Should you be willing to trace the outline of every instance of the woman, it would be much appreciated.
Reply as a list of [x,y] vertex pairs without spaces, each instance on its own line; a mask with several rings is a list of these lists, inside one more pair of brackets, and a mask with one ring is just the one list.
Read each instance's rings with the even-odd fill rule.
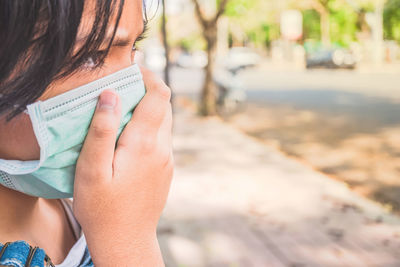
[[[173,172],[173,163],[171,135],[172,116],[169,89],[151,73],[144,69],[139,70],[134,63],[136,44],[142,37],[147,18],[143,18],[143,0],[63,0],[53,1],[31,0],[5,0],[0,2],[0,201],[0,256],[0,265],[23,266],[41,266],[52,261],[57,266],[114,266],[164,266],[156,235],[156,227],[167,197]],[[73,212],[67,198],[73,196]]]

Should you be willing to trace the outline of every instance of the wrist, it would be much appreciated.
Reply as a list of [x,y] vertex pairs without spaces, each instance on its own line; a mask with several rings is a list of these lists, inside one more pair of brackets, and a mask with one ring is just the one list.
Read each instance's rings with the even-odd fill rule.
[[127,234],[121,238],[114,237],[107,240],[91,239],[87,240],[89,250],[91,254],[95,267],[120,266],[164,267],[164,264],[155,231],[154,233],[142,233],[138,235]]

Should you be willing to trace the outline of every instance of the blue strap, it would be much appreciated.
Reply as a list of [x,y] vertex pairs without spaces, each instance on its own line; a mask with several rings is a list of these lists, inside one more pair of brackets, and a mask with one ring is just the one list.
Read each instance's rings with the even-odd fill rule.
[[[46,254],[43,249],[37,248],[34,251],[29,244],[24,241],[15,241],[17,242],[9,243],[4,249],[4,245],[0,244],[0,251],[3,252],[0,258],[0,265],[10,266],[15,267],[24,267],[28,266],[33,267],[44,267],[44,262]],[[30,255],[30,253],[34,253],[31,258],[30,264],[26,265]]]

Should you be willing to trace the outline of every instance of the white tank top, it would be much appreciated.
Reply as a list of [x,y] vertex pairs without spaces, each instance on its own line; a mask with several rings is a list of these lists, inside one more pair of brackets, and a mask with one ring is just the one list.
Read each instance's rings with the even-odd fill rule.
[[84,257],[87,244],[81,228],[79,224],[73,214],[72,209],[72,201],[69,199],[60,199],[63,206],[73,231],[76,240],[77,240],[62,263],[55,267],[79,267]]

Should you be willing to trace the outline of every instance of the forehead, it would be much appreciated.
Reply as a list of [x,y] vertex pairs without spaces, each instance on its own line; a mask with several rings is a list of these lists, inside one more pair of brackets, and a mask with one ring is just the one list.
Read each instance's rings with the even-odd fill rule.
[[[116,37],[119,35],[128,35],[131,39],[135,39],[142,31],[144,26],[143,17],[143,9],[142,0],[125,0],[123,8],[117,30]],[[96,9],[96,0],[91,0],[89,1],[85,1],[85,5],[80,26],[78,33],[78,39],[84,38],[89,33],[93,26],[93,23],[95,19]],[[117,16],[120,0],[116,0],[116,10],[113,16],[110,20],[109,25],[108,34],[111,34],[112,31],[116,22]]]
[[118,28],[118,30],[122,30],[129,31],[129,33],[135,35],[132,37],[135,37],[140,34],[143,30],[144,25],[143,20],[143,11],[142,0],[126,0],[124,6]]

